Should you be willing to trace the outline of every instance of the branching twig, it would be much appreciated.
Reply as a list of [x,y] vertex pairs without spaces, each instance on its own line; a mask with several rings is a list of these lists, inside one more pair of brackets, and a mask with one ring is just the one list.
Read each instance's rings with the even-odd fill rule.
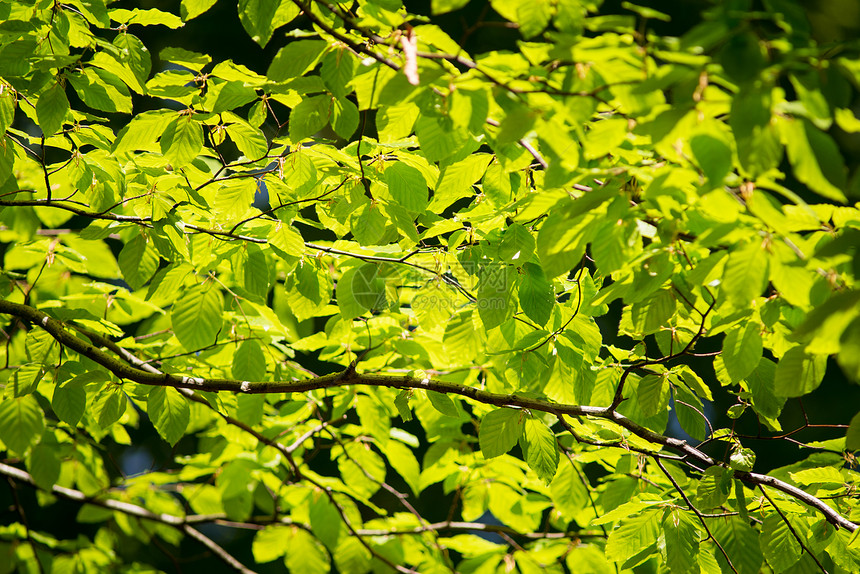
[[[163,386],[200,391],[228,391],[253,394],[299,392],[345,386],[360,386],[431,390],[450,395],[458,395],[481,403],[502,407],[526,409],[549,413],[563,420],[561,415],[584,416],[606,419],[647,441],[678,452],[688,464],[694,463],[705,466],[720,465],[718,461],[683,440],[657,433],[629,419],[612,408],[555,403],[547,400],[513,394],[494,393],[471,386],[409,375],[375,374],[359,374],[354,369],[299,381],[274,381],[254,382],[229,379],[191,377],[166,373],[154,373],[119,360],[96,346],[79,338],[69,331],[65,324],[32,307],[0,299],[0,313],[15,316],[43,328],[61,344],[101,365],[118,377],[146,385]],[[837,512],[823,501],[785,482],[770,476],[747,472],[735,471],[734,476],[750,484],[771,486],[799,500],[821,512],[830,523],[854,531],[859,527]],[[647,452],[651,457],[657,453]],[[248,432],[255,432],[248,426]]]
[[[111,510],[118,511],[128,515],[165,524],[181,530],[202,544],[237,572],[244,574],[254,574],[254,572],[243,565],[234,557],[212,540],[187,524],[184,518],[164,513],[156,513],[137,505],[109,498],[90,497],[80,491],[65,487],[54,485],[51,490],[52,494],[65,499],[97,506]],[[0,473],[15,481],[38,488],[30,473],[0,462]]]
[[692,512],[696,515],[709,537],[715,544],[722,554],[731,570],[736,574],[738,574],[738,570],[736,569],[727,553],[718,540],[714,537],[707,524],[705,518],[701,512],[694,506],[692,502],[671,474],[667,470],[658,457],[654,457],[654,461],[669,480],[675,489],[679,494]]
[[804,551],[809,554],[818,567],[824,574],[829,574],[817,557],[806,545],[786,516],[767,493],[763,485],[759,484],[758,486],[761,492],[778,514],[796,540]]

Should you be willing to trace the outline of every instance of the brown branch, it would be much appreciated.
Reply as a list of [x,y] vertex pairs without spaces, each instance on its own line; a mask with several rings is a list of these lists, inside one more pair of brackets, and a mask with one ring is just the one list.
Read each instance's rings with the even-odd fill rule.
[[713,540],[723,556],[731,570],[736,574],[739,574],[727,553],[718,540],[714,537],[707,524],[705,518],[701,512],[694,506],[692,502],[671,474],[667,470],[658,457],[654,457],[655,462],[668,479],[690,509],[697,517],[711,540]]
[[[450,382],[404,375],[358,373],[353,369],[304,380],[251,382],[229,379],[193,377],[153,372],[122,362],[96,346],[79,338],[69,331],[65,324],[32,307],[0,299],[0,314],[12,315],[41,327],[64,346],[93,360],[120,378],[147,385],[212,392],[227,391],[252,394],[304,392],[319,389],[349,386],[360,386],[431,390],[450,395],[456,395],[493,406],[532,410],[549,413],[559,418],[563,415],[584,416],[606,419],[645,440],[680,453],[688,465],[693,461],[704,466],[724,465],[683,440],[663,435],[640,425],[611,408],[555,403],[551,401],[514,394],[495,393]],[[734,476],[750,484],[771,486],[820,511],[830,523],[854,531],[859,527],[821,500],[793,486],[771,476],[734,470]]]
[[110,213],[100,213],[91,211],[63,203],[59,200],[41,199],[34,199],[32,200],[0,200],[0,207],[21,207],[25,206],[40,207],[50,207],[65,210],[78,215],[94,219],[98,219],[141,224],[145,224],[150,222],[152,218],[135,216],[121,215]]
[[[240,420],[219,411],[210,404],[207,400],[195,393],[193,389],[178,387],[179,392],[188,399],[205,406],[221,417],[225,422],[242,430],[252,436],[260,442],[277,450],[284,456],[294,476],[306,481],[323,492],[335,508],[350,533],[376,558],[402,574],[413,574],[413,570],[395,564],[372,547],[358,532],[349,519],[344,508],[337,502],[331,489],[324,486],[316,480],[301,473],[299,466],[295,461],[293,455],[293,449],[265,436]],[[133,367],[154,376],[163,377],[169,376],[141,360],[127,350],[122,348],[102,335],[96,333],[86,332],[87,336],[95,342],[112,350],[124,358]],[[80,331],[84,331],[76,327]]]
[[[242,565],[237,559],[212,540],[190,526],[184,518],[164,513],[156,513],[137,505],[110,498],[97,498],[88,496],[81,491],[65,487],[54,485],[51,489],[52,494],[65,499],[96,506],[119,512],[142,519],[158,522],[181,530],[202,544],[224,562],[236,571],[245,574],[255,574],[255,572]],[[39,488],[29,473],[4,463],[0,463],[0,473],[15,481],[26,484],[35,488]]]
[[818,567],[824,574],[828,574],[827,571],[812,551],[808,548],[783,512],[778,507],[772,498],[767,493],[762,484],[759,484],[758,486],[765,498],[768,500],[799,544],[803,550],[810,555]]

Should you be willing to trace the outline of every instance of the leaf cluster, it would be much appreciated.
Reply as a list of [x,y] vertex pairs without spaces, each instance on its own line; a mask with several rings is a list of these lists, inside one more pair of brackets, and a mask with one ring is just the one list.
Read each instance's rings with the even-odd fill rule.
[[[435,572],[855,572],[860,570],[856,453],[860,448],[860,413],[848,421],[813,412],[797,427],[783,414],[829,379],[842,385],[860,382],[859,171],[845,142],[860,130],[854,107],[860,88],[860,50],[855,42],[819,43],[800,4],[789,0],[716,2],[696,26],[675,37],[649,32],[667,14],[625,2],[623,14],[607,14],[598,0],[493,0],[469,31],[502,23],[520,35],[509,50],[470,53],[444,29],[397,0],[239,0],[239,22],[254,43],[280,46],[258,69],[173,46],[151,55],[138,30],[151,26],[178,30],[213,7],[214,0],[183,0],[178,15],[155,9],[119,9],[100,0],[10,1],[0,5],[0,312],[4,317],[0,409],[0,473],[9,479],[16,515],[0,529],[0,570],[155,572],[195,543],[230,569],[248,573],[271,562],[294,573]],[[151,429],[174,450],[157,468],[129,476],[121,461]],[[59,498],[80,504],[76,522],[95,526],[80,537],[31,525],[27,518],[51,513]],[[786,442],[802,447],[800,461],[774,469],[755,462],[771,445]],[[238,550],[210,524],[255,531],[250,549]],[[432,0],[433,16],[466,9],[464,0]],[[17,489],[35,487],[37,507],[26,509]],[[740,424],[758,425],[758,435],[742,434]]]

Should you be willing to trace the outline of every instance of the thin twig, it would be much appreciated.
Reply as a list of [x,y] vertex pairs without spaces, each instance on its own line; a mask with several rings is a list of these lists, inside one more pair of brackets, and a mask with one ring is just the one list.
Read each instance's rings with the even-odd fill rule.
[[736,574],[739,574],[727,553],[718,540],[714,537],[707,524],[705,518],[702,514],[693,504],[684,491],[662,463],[659,458],[654,457],[655,462],[668,479],[690,509],[697,517],[711,540],[713,540],[715,544],[722,554],[731,570]]

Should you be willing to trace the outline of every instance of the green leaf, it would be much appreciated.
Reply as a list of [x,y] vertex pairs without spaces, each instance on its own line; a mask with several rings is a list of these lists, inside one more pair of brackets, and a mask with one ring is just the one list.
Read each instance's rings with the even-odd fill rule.
[[768,85],[758,87],[748,84],[744,90],[739,92],[732,98],[730,123],[736,142],[739,162],[753,178],[778,166],[783,157],[783,149],[776,127],[771,124],[772,90]]
[[820,195],[832,200],[845,203],[847,199],[843,191],[846,180],[846,168],[838,146],[830,136],[814,127],[807,119],[786,119],[780,123],[789,159],[794,169],[794,175],[811,189]]
[[101,429],[106,430],[118,421],[125,413],[127,406],[127,398],[120,385],[111,381],[106,384],[98,391],[93,399],[92,406],[92,411],[95,416],[95,420]]
[[431,5],[431,13],[434,15],[439,15],[459,9],[468,4],[469,0],[432,0]]
[[[238,108],[257,100],[258,96],[253,87],[244,82],[234,80],[214,85],[210,94],[214,94],[214,100],[211,104],[211,112],[220,113]],[[239,127],[249,135],[239,133],[238,138],[231,134],[231,138],[239,145],[237,139],[251,137],[256,140],[262,137],[265,143],[265,138],[260,134],[253,133],[257,130],[249,125],[243,129]],[[242,119],[229,113],[226,117],[232,122],[245,123]],[[248,157],[257,158],[261,155],[254,155]]]
[[730,493],[731,487],[731,474],[725,467],[717,466],[711,466],[706,469],[705,473],[700,480],[697,488],[696,495],[698,499],[698,506],[704,509],[718,508],[726,502]]
[[46,366],[42,363],[29,363],[20,366],[14,373],[11,385],[7,386],[7,389],[12,391],[13,396],[21,396],[35,392],[46,371]]
[[253,41],[263,47],[267,45],[276,29],[288,23],[300,14],[300,8],[293,3],[280,0],[239,0],[238,7],[238,14],[243,27]]
[[580,263],[589,238],[586,229],[591,221],[585,217],[573,218],[554,212],[549,215],[538,232],[537,241],[537,249],[542,267],[548,278],[552,279],[567,273]]
[[61,470],[61,462],[58,456],[56,448],[40,444],[33,447],[27,461],[27,467],[36,485],[44,490],[51,491],[52,487],[56,484],[60,476]]
[[269,525],[260,530],[255,534],[252,546],[252,553],[256,562],[261,563],[271,562],[286,554],[288,547],[288,543],[294,527],[278,525]]
[[218,0],[181,0],[180,13],[183,20],[187,22],[207,12]]
[[[0,84],[4,87],[0,93],[0,137],[4,134],[13,122],[16,109],[17,108],[16,95],[14,91],[9,89],[7,84]],[[0,184],[5,179],[0,177]]]
[[[552,14],[552,6],[548,0],[538,0],[528,3],[522,2],[517,6],[515,21],[518,23],[521,34],[528,39],[540,33],[548,24]],[[492,4],[495,6],[498,2],[498,0]]]
[[70,110],[70,105],[63,87],[58,82],[41,94],[36,103],[36,114],[40,128],[46,138],[55,134],[62,126]]
[[640,302],[633,304],[631,308],[631,318],[634,328],[638,333],[647,334],[655,332],[666,326],[669,320],[674,314],[676,306],[676,302],[675,297],[671,291],[663,289],[658,291],[644,300]]
[[685,511],[674,509],[666,512],[662,522],[666,546],[666,561],[671,573],[686,573],[695,571],[697,567],[697,556],[699,552],[699,534],[698,527]]
[[327,496],[320,492],[314,492],[310,503],[309,518],[311,529],[313,533],[325,546],[331,550],[335,550],[342,533],[344,530],[342,520],[336,508]]
[[734,383],[744,379],[757,367],[762,357],[763,346],[762,345],[761,328],[756,322],[747,322],[743,329],[737,328],[729,330],[724,339],[722,349],[722,357],[727,371]]
[[736,448],[730,457],[730,467],[734,470],[745,472],[751,472],[755,464],[756,456],[755,454],[751,449],[745,448]]
[[491,411],[482,418],[479,433],[479,442],[481,450],[485,458],[493,458],[507,453],[517,442],[522,434],[524,423],[524,413],[518,410],[501,408]]
[[[610,533],[605,550],[606,557],[610,560],[623,564],[629,559],[644,552],[648,552],[650,547],[656,543],[660,529],[659,525],[660,515],[657,511],[647,510],[640,514],[624,520],[621,525]],[[657,550],[653,548],[652,552]]]
[[860,413],[857,413],[851,420],[846,433],[846,448],[851,451],[860,450]]
[[226,128],[226,132],[242,154],[249,160],[255,160],[266,156],[268,146],[266,138],[260,130],[253,127],[248,123],[239,121],[235,123],[229,124]]
[[846,481],[839,470],[831,466],[824,466],[826,467],[811,468],[795,472],[790,472],[789,475],[793,481],[801,485],[821,484],[834,485],[836,486],[844,484]]
[[430,204],[431,210],[439,211],[447,207],[459,199],[473,194],[472,186],[482,177],[487,166],[493,157],[488,154],[473,154],[466,158],[445,167],[440,173],[433,199]]
[[[336,296],[337,304],[341,314],[345,319],[350,320],[360,316],[368,311],[368,307],[364,306],[358,299],[354,290],[356,284],[361,290],[366,284],[369,288],[373,288],[372,282],[369,286],[366,277],[362,275],[358,275],[358,268],[352,268],[345,272],[337,283],[336,290]],[[371,291],[371,295],[379,292],[378,288],[374,291]]]
[[335,98],[331,103],[331,124],[332,128],[337,135],[347,140],[350,139],[357,129],[359,124],[359,113],[357,107],[349,100],[345,98]]
[[452,399],[446,395],[432,390],[426,391],[428,399],[435,409],[444,415],[455,418],[459,418],[460,413],[456,405]]
[[341,476],[348,487],[352,489],[361,497],[368,499],[378,491],[386,476],[386,466],[383,460],[369,445],[354,442],[346,445],[344,453],[338,457],[338,466]]
[[766,424],[777,431],[782,430],[777,420],[785,402],[785,398],[776,396],[774,384],[776,364],[768,359],[762,358],[759,364],[753,372],[746,377],[746,383],[752,395],[752,404],[756,411]]
[[[480,336],[473,319],[473,314],[471,310],[455,313],[445,324],[443,339],[443,349],[450,361],[457,363],[467,362],[475,358],[479,348]],[[446,305],[448,300],[440,299],[428,302],[429,305],[435,306]]]
[[431,116],[427,114],[419,115],[414,127],[422,152],[428,161],[434,162],[443,160],[451,156],[468,141],[468,135],[464,130],[455,128],[449,118]]
[[189,163],[199,155],[203,146],[203,135],[201,125],[189,116],[183,114],[171,121],[165,128],[160,140],[161,151],[176,169]]
[[181,395],[176,389],[165,387],[157,387],[149,392],[147,399],[147,409],[150,419],[160,436],[173,447],[185,433],[190,420],[190,407],[186,398]]
[[409,391],[403,389],[397,396],[394,401],[394,404],[403,422],[407,422],[413,419],[411,408],[409,406]]
[[181,28],[184,24],[180,18],[172,14],[156,9],[143,9],[135,8],[131,10],[123,9],[112,9],[108,11],[111,20],[123,24],[130,25],[135,24],[147,26],[150,25],[163,25],[172,29]]
[[822,382],[826,369],[826,357],[819,355],[808,355],[802,346],[796,346],[789,349],[777,364],[774,380],[774,391],[776,395],[788,397],[799,397],[814,391]]
[[174,333],[186,350],[191,351],[197,351],[214,344],[222,324],[223,300],[219,289],[210,286],[206,287],[197,285],[186,290],[185,294],[174,304],[171,313],[171,321]]
[[394,199],[407,210],[415,212],[423,212],[428,206],[428,186],[421,172],[417,169],[402,162],[396,162],[386,168],[384,175],[389,191]]
[[[381,447],[388,462],[406,482],[413,494],[418,496],[422,490],[420,477],[421,471],[418,461],[410,448],[399,440],[390,440]],[[394,438],[393,432],[391,437]]]
[[800,558],[802,550],[790,527],[779,514],[774,511],[765,516],[763,521],[760,541],[762,553],[770,566],[777,572],[782,572],[796,563]]
[[615,151],[626,139],[628,134],[628,121],[623,118],[611,118],[595,122],[587,134],[584,142],[585,150],[583,155],[587,159],[597,159]]
[[[388,293],[386,288],[388,284],[396,283],[398,279],[397,273],[392,267],[370,263],[358,267],[352,279],[352,293],[358,303],[366,310],[377,311],[386,308]],[[394,271],[390,276],[389,271]]]
[[[763,558],[760,546],[758,533],[750,527],[746,521],[738,517],[731,517],[726,520],[717,521],[710,527],[715,537],[727,554],[738,574],[758,574],[761,570]],[[722,554],[718,550],[716,557],[723,571],[730,570]]]
[[78,74],[72,74],[65,76],[83,102],[88,106],[98,110],[109,112],[118,112],[130,114],[132,110],[132,101],[127,87],[115,76],[103,70],[94,67],[84,69]]
[[52,399],[52,408],[59,418],[64,422],[74,427],[77,425],[84,413],[86,406],[86,393],[83,387],[83,381],[73,380],[65,382],[55,387]]
[[523,273],[520,277],[518,288],[519,303],[525,314],[531,319],[543,327],[548,322],[555,302],[555,290],[539,265],[532,263],[524,263],[523,268]]
[[306,261],[296,266],[295,270],[288,276],[285,284],[287,301],[291,311],[300,321],[310,318],[328,304],[332,296],[332,281],[327,271],[319,267],[312,261]]
[[302,76],[317,64],[325,53],[328,46],[326,42],[321,40],[296,40],[281,48],[272,61],[266,74],[271,81],[280,82]]
[[526,461],[530,468],[543,480],[548,484],[554,479],[559,461],[559,455],[556,437],[545,423],[538,418],[528,417],[525,421],[522,435],[526,448]]
[[679,385],[673,387],[675,413],[681,426],[689,435],[698,440],[703,440],[707,437],[709,429],[706,428],[704,413],[704,406],[697,396],[687,391],[684,386]]
[[414,103],[406,103],[399,105],[393,105],[382,108],[377,111],[376,120],[375,119],[380,143],[391,143],[404,139],[412,133],[412,129],[419,114],[419,109]]
[[[227,220],[235,220],[245,215],[253,201],[257,190],[257,184],[255,180],[250,178],[230,179],[224,185],[217,190],[217,195],[214,202],[214,210],[217,215]],[[243,278],[245,274],[241,273],[236,275]]]
[[119,51],[112,51],[114,61],[100,59],[102,52],[97,53],[92,60],[93,64],[116,75],[133,90],[141,94],[145,92],[144,86],[151,70],[151,58],[148,50],[141,40],[131,34],[125,33],[116,36],[113,42]]
[[271,229],[268,237],[269,245],[282,257],[300,257],[303,253],[305,249],[304,241],[301,235],[295,228],[288,224],[278,221]]
[[112,154],[115,155],[132,151],[161,151],[157,142],[164,132],[171,118],[176,117],[173,112],[161,110],[138,113],[124,128],[120,130],[112,148]]
[[534,237],[525,226],[518,223],[513,223],[505,230],[498,248],[500,259],[506,262],[521,265],[529,260],[533,254],[536,246]]
[[10,451],[22,456],[28,448],[38,442],[44,429],[44,414],[35,397],[30,394],[21,397],[11,398],[4,398],[0,403],[0,439]]
[[513,199],[510,174],[498,163],[494,162],[488,166],[482,180],[482,190],[485,196],[495,205],[500,207],[505,205]]
[[477,303],[479,315],[486,329],[490,329],[498,326],[513,316],[517,306],[513,301],[513,292],[512,288],[515,282],[515,272],[511,266],[485,266],[481,271],[477,296]]
[[263,351],[258,341],[254,340],[246,340],[239,345],[233,355],[232,372],[233,377],[239,380],[246,381],[263,381],[266,374],[266,359]]
[[302,100],[292,111],[290,115],[289,128],[290,139],[295,143],[311,136],[325,127],[328,123],[331,98],[323,95],[320,95]]
[[158,254],[143,234],[139,234],[124,245],[118,257],[118,264],[125,280],[134,292],[139,289],[150,280],[157,270],[159,259]]
[[[193,71],[198,72],[205,66],[212,61],[210,56],[176,47],[168,47],[161,50],[159,57],[163,62],[170,62],[181,66]],[[189,3],[194,4],[196,8],[201,8],[208,3],[207,9],[213,5],[215,0],[187,0]],[[184,10],[186,2],[182,2],[180,10]],[[201,12],[191,17],[197,17]]]
[[349,84],[354,76],[357,60],[348,49],[341,48],[341,49],[329,51],[324,56],[320,71],[320,75],[329,91],[339,99],[342,99],[353,90]]
[[565,462],[559,469],[550,486],[551,498],[555,507],[568,519],[572,519],[578,515],[587,504],[589,495],[583,477],[573,467],[574,462]]
[[845,329],[841,336],[839,341],[840,349],[837,358],[837,362],[847,377],[855,382],[860,382],[860,318],[855,318]]
[[860,312],[860,292],[853,290],[845,292],[837,293],[810,311],[804,320],[792,335],[792,340],[807,342],[807,351],[816,354],[832,354],[841,352],[843,338]]
[[377,400],[365,394],[360,394],[356,399],[356,411],[362,426],[368,434],[374,438],[377,444],[381,447],[388,443],[391,427],[387,409]]
[[346,574],[365,574],[371,570],[371,565],[373,557],[368,549],[355,537],[342,537],[333,556],[337,571]]
[[732,164],[732,151],[719,132],[697,134],[690,139],[690,146],[696,160],[712,186],[719,186],[731,170]]
[[243,268],[243,283],[246,290],[250,293],[257,295],[263,299],[265,299],[268,292],[269,284],[269,275],[268,264],[265,252],[257,245],[251,244],[246,247]]
[[[13,167],[15,160],[15,153],[12,145],[4,145],[0,147],[0,186],[5,182],[9,181],[9,177],[13,172]],[[4,143],[9,140],[4,137],[3,139]],[[4,136],[1,133],[0,136]]]
[[646,417],[651,417],[667,409],[669,401],[669,384],[667,378],[661,375],[647,375],[639,381],[637,388],[637,398],[642,414]]
[[736,249],[729,254],[722,280],[722,290],[734,306],[740,309],[747,309],[755,298],[760,296],[764,290],[768,274],[768,259],[760,241],[754,240]]

